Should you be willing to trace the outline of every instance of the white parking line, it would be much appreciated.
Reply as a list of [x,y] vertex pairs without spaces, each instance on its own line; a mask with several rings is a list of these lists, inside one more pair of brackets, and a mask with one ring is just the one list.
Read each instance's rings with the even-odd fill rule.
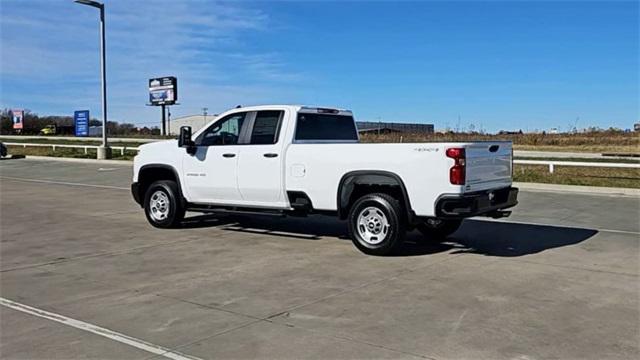
[[29,182],[41,183],[54,184],[62,185],[77,186],[85,187],[102,188],[108,189],[127,190],[131,190],[126,187],[122,187],[103,185],[86,184],[82,183],[65,182],[49,180],[44,180],[25,178],[14,177],[0,176],[0,179],[4,179],[20,181]]
[[509,220],[486,218],[476,218],[478,217],[472,219],[474,220],[492,222],[511,224],[531,225],[536,226],[545,226],[563,228],[573,229],[588,230],[592,230],[600,232],[604,232],[625,234],[636,235],[640,235],[640,232],[632,231],[611,229],[595,228],[585,228],[577,226],[554,224],[541,223],[513,220],[509,219]]
[[35,308],[0,297],[0,305],[35,316],[61,323],[65,325],[69,326],[114,340],[148,352],[157,355],[176,360],[201,360],[197,358],[177,352],[170,349],[141,340],[104,328],[57,314]]

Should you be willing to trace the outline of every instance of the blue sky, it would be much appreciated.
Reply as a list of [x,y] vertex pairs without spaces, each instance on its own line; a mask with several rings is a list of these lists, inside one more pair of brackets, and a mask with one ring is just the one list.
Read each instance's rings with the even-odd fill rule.
[[[639,2],[550,1],[388,2],[247,2],[106,0],[109,119],[145,125],[159,124],[160,109],[148,107],[147,78],[170,75],[178,76],[180,105],[172,108],[173,117],[201,112],[201,107],[208,107],[211,114],[240,104],[293,103],[326,105],[352,109],[360,120],[434,123],[436,128],[457,127],[468,129],[470,125],[487,130],[568,128],[579,116],[578,127],[592,126],[629,128],[639,120]],[[75,109],[90,109],[93,117],[100,117],[99,60],[97,10],[65,0],[0,0],[0,107],[26,108],[41,114],[72,114]]]

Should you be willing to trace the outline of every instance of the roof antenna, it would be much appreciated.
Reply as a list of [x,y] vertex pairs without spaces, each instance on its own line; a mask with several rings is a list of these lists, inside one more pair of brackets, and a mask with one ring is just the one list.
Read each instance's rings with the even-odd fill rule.
[[240,105],[238,105],[234,108],[239,109],[237,108],[242,108],[242,106]]

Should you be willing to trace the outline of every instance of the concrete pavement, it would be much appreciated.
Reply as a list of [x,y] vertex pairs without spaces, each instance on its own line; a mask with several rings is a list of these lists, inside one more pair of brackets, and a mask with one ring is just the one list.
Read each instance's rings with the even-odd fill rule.
[[[267,217],[239,218],[192,215],[181,230],[161,230],[150,227],[129,193],[130,165],[13,160],[0,162],[0,297],[123,334],[133,339],[195,358],[420,358],[449,359],[636,358],[640,355],[639,242],[639,198],[522,191],[520,204],[509,219],[497,221],[469,220],[445,243],[425,242],[418,233],[411,233],[400,257],[374,257],[363,255],[345,237],[345,223],[322,217],[276,219]],[[149,358],[158,355],[112,339],[0,305],[0,357],[9,359],[26,358]]]

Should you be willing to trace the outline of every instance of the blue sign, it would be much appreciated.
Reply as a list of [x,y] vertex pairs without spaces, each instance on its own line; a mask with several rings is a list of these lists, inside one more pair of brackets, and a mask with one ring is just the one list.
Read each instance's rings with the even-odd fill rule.
[[89,135],[89,110],[74,111],[75,132],[75,136],[80,137],[85,137]]

